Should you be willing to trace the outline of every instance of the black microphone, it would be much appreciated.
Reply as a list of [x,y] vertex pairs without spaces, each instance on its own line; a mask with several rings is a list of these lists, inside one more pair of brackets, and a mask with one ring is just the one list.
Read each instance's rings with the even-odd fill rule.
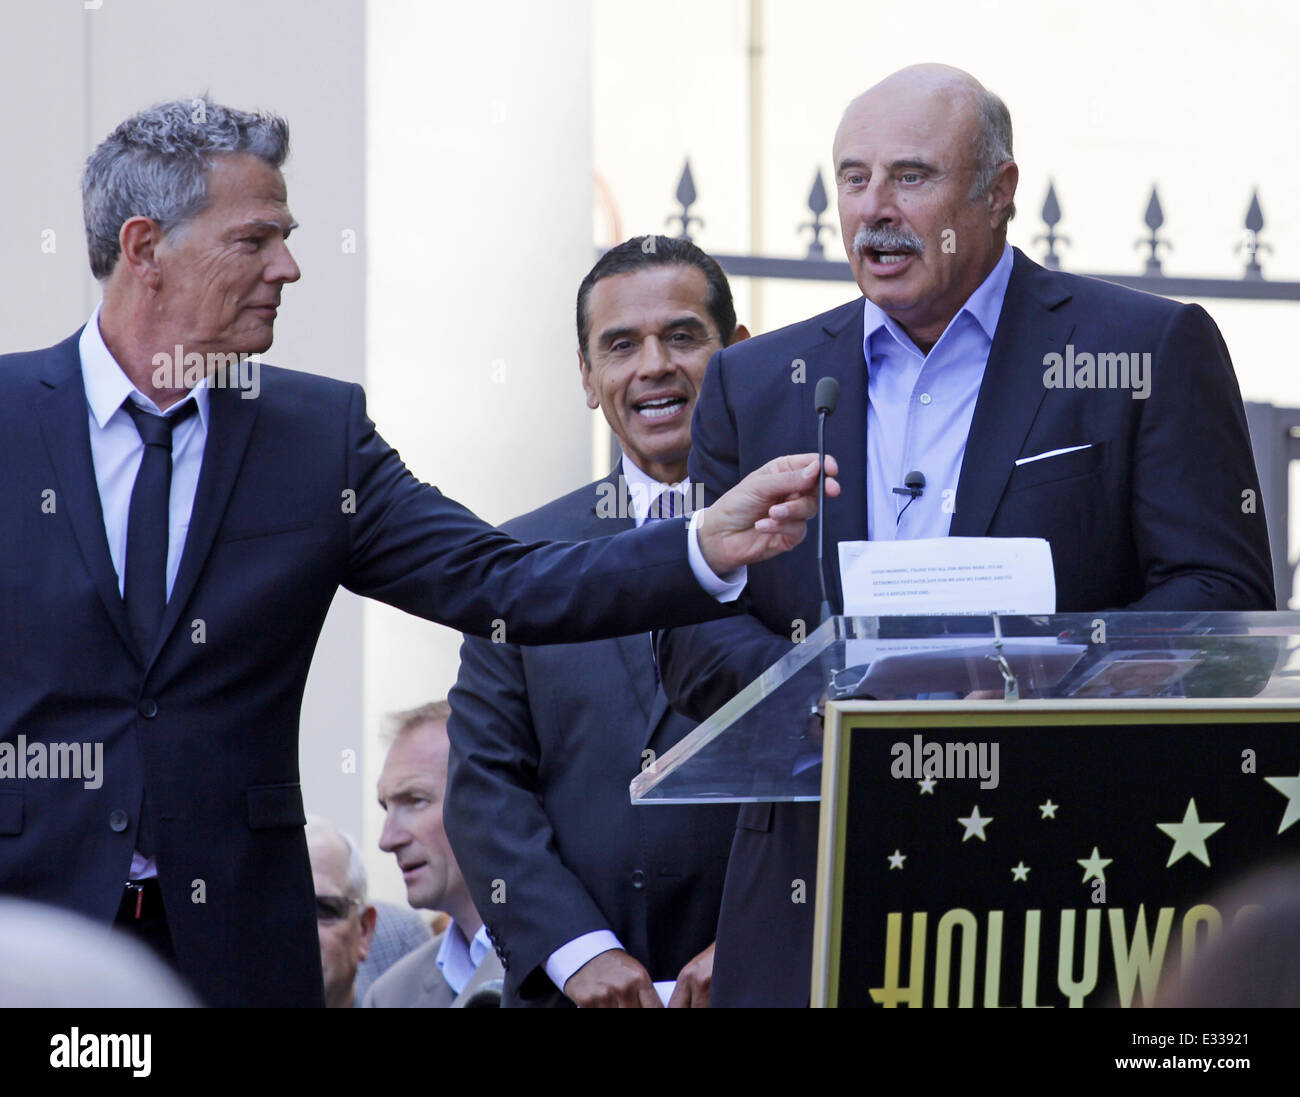
[[906,474],[904,482],[905,486],[901,488],[892,488],[893,493],[910,495],[914,499],[922,495],[926,482],[924,475],[918,470],[912,470]]
[[840,387],[836,378],[829,376],[820,378],[815,388],[815,402],[816,412],[831,415],[836,409],[840,393]]
[[815,388],[815,406],[818,417],[818,441],[819,463],[818,497],[817,560],[822,600],[820,610],[820,623],[824,623],[831,615],[826,585],[823,557],[825,498],[825,455],[824,432],[825,420],[836,408],[840,393],[840,387],[836,378],[827,376],[819,379]]
[[908,502],[899,513],[896,519],[896,525],[900,522],[903,514],[915,499],[921,496],[926,483],[924,475],[918,470],[912,470],[907,473],[904,480],[905,487],[900,488],[896,487],[891,490],[897,494],[910,496]]

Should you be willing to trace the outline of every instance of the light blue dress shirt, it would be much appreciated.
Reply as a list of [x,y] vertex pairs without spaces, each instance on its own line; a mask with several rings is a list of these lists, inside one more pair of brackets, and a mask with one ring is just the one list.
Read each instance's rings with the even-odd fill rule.
[[452,919],[448,927],[435,959],[435,963],[443,977],[456,995],[461,994],[474,976],[486,955],[493,950],[486,933],[486,926],[481,925],[472,939],[467,942],[463,932]]
[[[868,299],[864,303],[864,354],[868,367],[867,451],[868,538],[874,541],[948,536],[970,426],[1012,268],[1013,250],[1006,244],[995,267],[956,314],[928,354],[924,356],[898,324]],[[925,476],[924,493],[914,501],[893,492],[913,469]]]

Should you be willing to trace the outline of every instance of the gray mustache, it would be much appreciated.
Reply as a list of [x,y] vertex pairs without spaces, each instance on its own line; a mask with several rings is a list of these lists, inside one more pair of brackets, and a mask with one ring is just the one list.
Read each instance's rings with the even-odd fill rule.
[[861,226],[855,235],[853,242],[854,251],[860,256],[866,251],[903,252],[922,254],[924,250],[924,242],[912,232],[885,226],[875,227]]

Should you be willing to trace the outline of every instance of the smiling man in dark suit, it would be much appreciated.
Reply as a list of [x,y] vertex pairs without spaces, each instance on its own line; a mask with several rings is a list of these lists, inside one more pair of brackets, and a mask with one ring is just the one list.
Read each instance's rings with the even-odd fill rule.
[[[659,1006],[654,981],[676,981],[669,1006],[708,1006],[718,905],[736,812],[731,805],[633,807],[627,785],[646,763],[679,741],[695,725],[670,709],[659,683],[647,634],[606,641],[537,648],[466,639],[452,707],[453,771],[447,823],[480,909],[507,965],[505,1005]],[[624,242],[603,255],[579,286],[577,311],[578,361],[589,408],[601,410],[624,451],[610,474],[502,527],[519,538],[595,539],[689,511],[694,498],[687,474],[691,418],[706,365],[714,352],[749,335],[736,321],[730,286],[718,264],[689,241],[649,235]]]
[[340,586],[469,633],[489,633],[498,621],[519,642],[577,641],[716,616],[719,605],[695,577],[705,567],[726,569],[795,544],[815,506],[815,459],[782,462],[697,519],[698,553],[679,522],[577,545],[520,545],[412,476],[367,418],[361,387],[264,365],[249,370],[247,356],[269,349],[282,289],[301,274],[286,244],[294,225],[280,168],[288,153],[288,128],[283,119],[179,100],[151,108],[121,124],[91,155],[82,183],[91,267],[104,297],[85,327],[54,348],[0,358],[0,712],[0,742],[67,760],[86,747],[103,749],[96,783],[0,765],[0,890],[74,909],[144,939],[174,963],[209,1005],[321,1005],[323,995],[298,768],[298,718],[311,656],[331,601]]
[[[719,353],[709,365],[696,414],[690,472],[711,499],[783,448],[816,448],[812,385],[792,384],[792,364],[802,360],[808,381],[831,375],[840,383],[839,407],[826,426],[826,447],[840,458],[842,497],[826,508],[827,541],[953,536],[1039,537],[1052,545],[1058,611],[1274,609],[1267,531],[1238,387],[1223,339],[1203,309],[1040,268],[1005,242],[1018,177],[1006,107],[966,72],[927,64],[895,73],[856,99],[845,112],[833,144],[843,241],[863,299]],[[724,895],[715,964],[714,1004],[806,1005],[811,961],[812,907],[792,901],[792,882],[815,880],[816,805],[756,804],[742,807]],[[747,616],[668,632],[660,644],[665,686],[674,705],[697,720],[706,717],[789,649],[795,621],[816,626],[819,599],[814,545],[748,570]],[[893,493],[913,469],[926,479],[919,499]],[[827,551],[827,588],[839,593],[838,558]]]

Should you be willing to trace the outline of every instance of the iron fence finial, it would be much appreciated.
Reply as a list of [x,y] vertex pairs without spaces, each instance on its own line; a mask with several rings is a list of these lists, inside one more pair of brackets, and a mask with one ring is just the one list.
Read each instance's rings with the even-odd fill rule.
[[818,167],[807,201],[808,208],[812,214],[812,221],[799,224],[799,229],[812,229],[812,235],[806,258],[820,260],[825,258],[825,251],[820,239],[821,232],[831,227],[823,224],[821,218],[828,208],[829,204],[820,169]]
[[1145,223],[1150,231],[1150,237],[1140,238],[1134,246],[1150,248],[1146,264],[1145,275],[1152,277],[1162,277],[1163,273],[1160,252],[1161,247],[1172,251],[1172,244],[1158,236],[1158,230],[1164,225],[1164,216],[1158,194],[1158,188],[1154,183],[1144,218]]
[[1251,200],[1244,223],[1247,233],[1246,239],[1237,245],[1234,251],[1239,252],[1245,249],[1248,253],[1248,260],[1243,273],[1243,278],[1247,280],[1263,281],[1262,265],[1257,261],[1260,251],[1273,251],[1272,246],[1259,240],[1259,234],[1265,224],[1257,188],[1253,191]]
[[679,239],[692,239],[691,232],[692,223],[702,228],[704,223],[702,219],[690,213],[690,207],[695,203],[697,196],[689,161],[687,157],[680,177],[676,192],[676,199],[681,209],[680,213],[670,215],[665,222],[670,225],[674,221],[680,222]]
[[1062,220],[1062,214],[1055,190],[1053,181],[1049,179],[1048,189],[1041,212],[1041,218],[1047,227],[1047,231],[1034,237],[1034,242],[1045,241],[1047,245],[1043,258],[1043,265],[1050,269],[1060,269],[1060,257],[1056,251],[1057,241],[1068,244],[1071,242],[1068,236],[1056,232],[1055,227]]

